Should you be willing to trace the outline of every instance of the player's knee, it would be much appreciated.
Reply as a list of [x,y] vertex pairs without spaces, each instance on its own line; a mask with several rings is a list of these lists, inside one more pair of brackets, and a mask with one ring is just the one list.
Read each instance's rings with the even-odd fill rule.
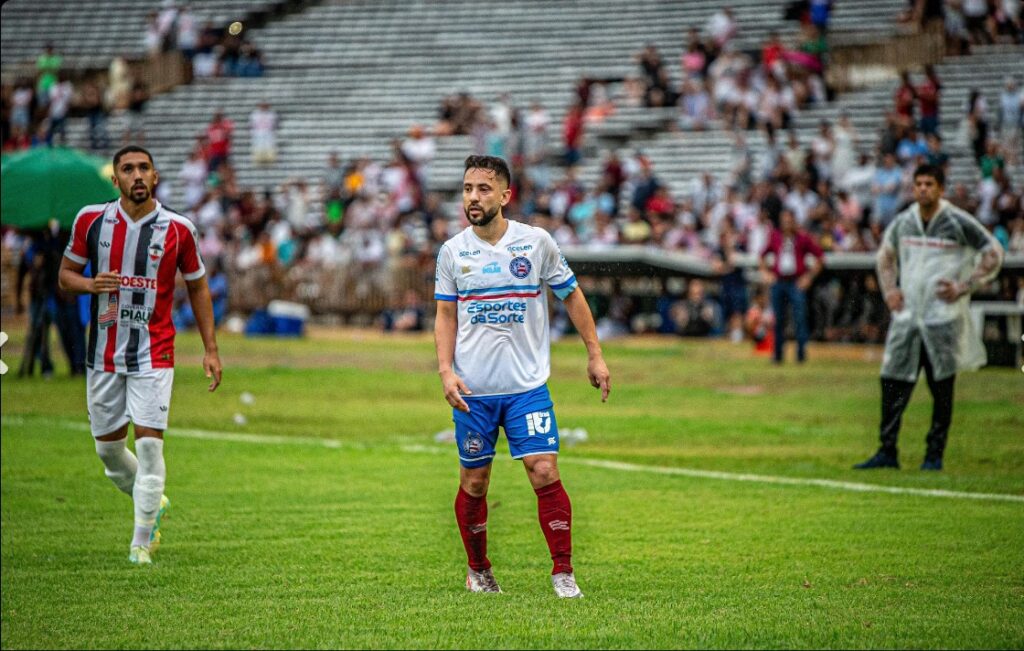
[[123,440],[121,441],[113,441],[109,442],[103,441],[96,441],[95,447],[97,455],[107,468],[120,460],[123,455],[126,446]]
[[531,479],[531,483],[535,486],[543,486],[558,481],[559,475],[556,462],[552,459],[543,458],[535,460],[526,467]]
[[467,493],[474,497],[482,497],[486,495],[489,484],[489,477],[467,477],[462,479],[462,489]]

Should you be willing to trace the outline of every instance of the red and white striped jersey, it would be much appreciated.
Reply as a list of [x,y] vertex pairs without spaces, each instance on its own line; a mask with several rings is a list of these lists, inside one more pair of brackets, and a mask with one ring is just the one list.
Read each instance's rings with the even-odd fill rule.
[[180,269],[185,280],[194,280],[204,276],[205,270],[198,247],[199,239],[194,225],[186,218],[165,208],[157,201],[156,210],[135,222],[124,213],[119,201],[87,206],[78,213],[73,226],[72,236],[64,256],[80,264],[90,263],[93,275],[108,271],[120,274],[120,291],[92,296],[91,320],[86,361],[87,367],[108,372],[135,373],[174,365],[173,343],[175,332],[171,316],[176,273]]

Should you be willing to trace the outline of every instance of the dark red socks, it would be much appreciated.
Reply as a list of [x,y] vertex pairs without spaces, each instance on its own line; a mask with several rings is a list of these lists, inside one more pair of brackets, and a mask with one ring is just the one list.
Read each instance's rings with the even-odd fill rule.
[[467,553],[469,567],[475,571],[480,571],[490,568],[491,564],[486,555],[487,547],[486,531],[487,513],[486,497],[473,497],[460,487],[455,502],[455,511],[460,533]]
[[560,480],[551,484],[535,490],[538,498],[538,514],[541,527],[549,548],[554,565],[552,574],[573,571],[571,563],[571,506],[569,498]]

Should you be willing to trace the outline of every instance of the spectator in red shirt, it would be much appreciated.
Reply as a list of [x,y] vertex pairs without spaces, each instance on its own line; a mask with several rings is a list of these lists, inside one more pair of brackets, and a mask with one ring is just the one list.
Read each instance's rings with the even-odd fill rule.
[[209,141],[209,148],[210,152],[209,167],[211,171],[217,170],[221,164],[228,161],[230,156],[231,141],[233,133],[234,125],[230,119],[226,118],[222,110],[218,109],[206,130],[206,135]]
[[916,97],[916,91],[906,70],[901,73],[901,83],[895,92],[894,97],[895,110],[898,122],[903,128],[914,124],[914,105]]
[[[792,307],[797,343],[797,361],[803,363],[806,358],[806,344],[808,340],[807,305],[806,292],[823,266],[823,251],[809,234],[798,228],[795,216],[790,209],[784,208],[780,215],[779,228],[771,233],[768,243],[760,257],[760,270],[767,284],[771,285],[771,304],[775,316],[774,349],[774,363],[782,363],[785,340],[785,327],[787,307]],[[809,254],[815,261],[809,266],[805,259]]]
[[766,72],[777,78],[784,74],[784,63],[783,56],[785,49],[780,39],[778,32],[773,31],[769,33],[769,38],[762,47],[761,58],[761,64]]
[[613,205],[612,216],[617,216],[618,212],[618,205],[622,188],[626,180],[626,176],[620,159],[616,151],[613,149],[607,152],[603,167],[602,178],[614,200]]
[[579,162],[581,155],[581,149],[583,137],[584,121],[584,106],[580,104],[574,104],[565,117],[563,128],[563,135],[565,147],[564,157],[567,166],[572,166]]
[[928,64],[924,67],[925,79],[916,89],[916,94],[919,104],[920,117],[918,130],[925,135],[938,133],[939,123],[939,107],[942,85],[932,65]]

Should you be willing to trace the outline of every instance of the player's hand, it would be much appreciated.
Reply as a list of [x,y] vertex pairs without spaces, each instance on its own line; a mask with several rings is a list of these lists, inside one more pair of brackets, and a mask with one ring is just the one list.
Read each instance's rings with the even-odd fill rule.
[[807,291],[811,285],[813,280],[812,276],[808,272],[799,277],[796,284],[798,288],[802,291]]
[[904,297],[900,289],[895,289],[885,294],[885,301],[890,311],[894,313],[902,311],[904,306]]
[[457,374],[451,371],[446,371],[441,373],[441,378],[444,394],[447,401],[452,407],[465,413],[469,413],[470,409],[468,405],[462,397],[464,395],[471,395],[472,393]]
[[212,351],[208,351],[204,354],[203,363],[203,367],[207,378],[212,378],[211,382],[208,389],[212,393],[220,385],[222,377],[222,365],[217,350]]
[[94,277],[92,285],[93,287],[92,293],[97,294],[113,292],[119,290],[120,286],[120,277],[117,271],[101,272]]
[[611,389],[610,373],[605,362],[601,356],[591,358],[588,364],[588,374],[590,382],[593,387],[601,389],[602,402],[606,402],[610,393]]
[[765,284],[770,285],[774,284],[777,280],[776,276],[773,272],[769,271],[763,271],[761,274],[762,282]]
[[966,289],[964,285],[960,283],[946,279],[939,279],[937,283],[936,295],[942,300],[948,303],[955,302],[961,296],[966,293]]

